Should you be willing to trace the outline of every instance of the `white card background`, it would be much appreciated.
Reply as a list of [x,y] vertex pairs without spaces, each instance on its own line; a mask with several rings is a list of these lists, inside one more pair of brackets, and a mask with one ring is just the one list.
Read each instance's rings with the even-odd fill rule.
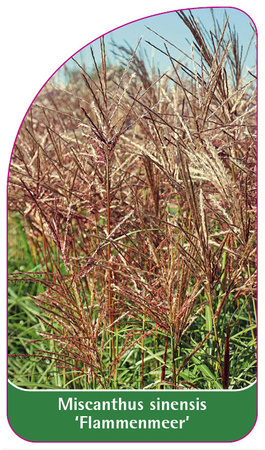
[[6,255],[6,187],[9,161],[16,134],[26,111],[35,96],[51,75],[63,62],[82,47],[106,32],[137,19],[152,15],[183,8],[192,7],[227,6],[241,9],[251,17],[258,29],[259,55],[259,206],[259,349],[259,418],[254,430],[243,440],[229,444],[172,444],[150,443],[136,444],[139,449],[160,448],[165,445],[169,448],[188,449],[230,449],[260,450],[264,449],[264,381],[264,327],[262,323],[264,315],[264,276],[263,271],[265,266],[263,262],[265,225],[263,194],[264,188],[265,153],[264,140],[264,79],[265,75],[264,66],[264,11],[259,0],[243,0],[225,4],[213,0],[209,3],[204,1],[165,0],[161,2],[135,0],[131,2],[115,0],[108,2],[104,0],[95,2],[80,0],[71,1],[63,0],[48,0],[44,2],[12,0],[1,5],[1,63],[0,76],[1,80],[0,109],[1,120],[0,163],[0,190],[1,212],[0,224],[1,266],[0,274],[1,286],[1,325],[0,329],[1,355],[1,411],[0,420],[1,450],[30,449],[79,449],[124,448],[135,448],[135,444],[55,444],[35,444],[24,441],[14,434],[8,424],[6,415]]

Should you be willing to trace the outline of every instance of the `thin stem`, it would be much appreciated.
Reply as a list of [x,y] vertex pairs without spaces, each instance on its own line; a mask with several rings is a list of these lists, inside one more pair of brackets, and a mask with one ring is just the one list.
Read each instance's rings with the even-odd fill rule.
[[216,344],[217,356],[221,378],[223,379],[223,374],[222,361],[220,351],[220,347],[218,338],[218,334],[216,324],[216,318],[213,309],[212,295],[211,288],[209,285],[208,288],[206,292],[207,298],[208,296],[208,301],[212,317],[212,323],[214,332],[214,336]]
[[162,366],[161,377],[161,383],[160,388],[161,390],[165,388],[164,387],[163,383],[165,379],[166,365],[167,355],[168,339],[168,334],[166,337],[165,346],[164,357],[163,362],[164,360],[164,365]]
[[170,331],[171,337],[171,350],[172,368],[172,377],[173,389],[176,389],[176,371],[175,356],[175,352],[176,346],[174,336],[174,330],[172,326],[171,327]]
[[[141,370],[141,389],[143,389],[144,385],[144,353],[145,355],[144,346],[144,337],[142,337],[142,353]],[[145,326],[145,315],[143,315],[142,329],[142,333],[144,336]]]
[[[110,267],[109,267],[108,272],[108,315],[110,331],[110,358],[112,363],[115,359],[115,345],[112,333],[114,330],[112,323],[113,323],[113,299],[111,285],[112,271]],[[111,229],[111,215],[110,208],[111,204],[110,193],[111,188],[110,169],[109,160],[107,156],[106,167],[106,178],[107,212],[107,233],[109,237]],[[111,245],[108,241],[107,248],[107,261],[109,265],[111,257]]]

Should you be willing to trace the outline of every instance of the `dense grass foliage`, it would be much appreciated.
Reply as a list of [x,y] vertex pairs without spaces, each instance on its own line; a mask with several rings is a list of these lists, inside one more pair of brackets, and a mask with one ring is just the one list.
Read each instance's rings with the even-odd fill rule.
[[34,101],[21,127],[12,156],[9,180],[9,344],[10,350],[9,377],[16,385],[31,388],[142,389],[237,389],[250,385],[256,378],[256,105],[255,75],[251,72],[243,78],[243,61],[237,36],[227,21],[222,29],[213,18],[213,29],[207,34],[190,13],[178,13],[193,34],[194,44],[191,56],[185,63],[176,61],[170,54],[170,44],[161,38],[161,51],[167,54],[172,70],[162,74],[147,69],[140,55],[141,41],[135,50],[116,45],[115,51],[123,55],[124,66],[107,67],[104,39],[100,41],[101,63],[97,64],[91,49],[95,70],[90,74],[80,65],[65,88],[49,81]]

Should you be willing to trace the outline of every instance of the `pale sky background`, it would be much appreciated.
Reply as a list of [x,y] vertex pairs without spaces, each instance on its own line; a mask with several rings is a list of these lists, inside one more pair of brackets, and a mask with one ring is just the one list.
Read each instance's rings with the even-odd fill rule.
[[[124,45],[126,40],[134,50],[140,38],[142,38],[139,49],[143,55],[145,51],[148,56],[162,72],[171,67],[170,62],[168,57],[152,47],[146,41],[150,42],[165,51],[163,40],[146,28],[148,27],[161,35],[166,39],[189,55],[191,55],[191,44],[193,41],[193,37],[191,33],[175,11],[174,11],[145,18],[125,25],[110,32],[105,35],[105,40],[107,59],[110,64],[116,62],[115,58],[112,52],[113,47],[110,42],[114,40],[117,45]],[[226,18],[226,13],[229,18],[229,22],[232,29],[234,28],[238,34],[240,43],[243,47],[243,59],[252,37],[254,25],[249,16],[240,10],[235,8],[228,8],[218,7],[213,9],[215,17],[219,24],[222,31]],[[79,63],[84,63],[87,71],[93,69],[93,64],[90,52],[91,45],[98,61],[100,62],[99,39],[97,39],[73,56]],[[193,14],[205,28],[206,31],[213,30],[213,22],[210,8],[198,8],[192,10]],[[256,36],[254,36],[246,62],[244,70],[255,68],[256,62]],[[181,61],[185,62],[186,58],[177,50],[169,45],[171,55],[178,60],[181,56]],[[77,68],[75,63],[70,59],[65,65],[70,69]],[[60,69],[60,75],[64,80],[64,70]]]

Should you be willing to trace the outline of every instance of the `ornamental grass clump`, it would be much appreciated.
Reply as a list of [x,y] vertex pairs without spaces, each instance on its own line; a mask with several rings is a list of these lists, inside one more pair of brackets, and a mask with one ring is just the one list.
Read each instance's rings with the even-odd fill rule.
[[[100,40],[101,61],[97,62],[92,49],[90,56],[95,68],[90,72],[76,62],[79,71],[71,74],[65,88],[49,81],[34,101],[21,127],[12,156],[9,179],[9,199],[10,303],[9,310],[10,380],[21,386],[103,389],[172,389],[195,388],[229,389],[247,386],[255,380],[256,349],[255,336],[256,314],[256,97],[254,73],[243,76],[244,61],[237,36],[226,17],[222,28],[213,15],[213,28],[208,35],[191,13],[178,12],[179,16],[191,32],[194,40],[190,57],[185,65],[173,56],[174,44],[160,36],[162,46],[155,49],[167,55],[171,69],[161,75],[154,66],[150,72],[140,54],[141,41],[135,49],[113,43],[113,51],[122,57],[120,66],[108,66],[104,39]],[[15,261],[19,248],[25,252]]]

